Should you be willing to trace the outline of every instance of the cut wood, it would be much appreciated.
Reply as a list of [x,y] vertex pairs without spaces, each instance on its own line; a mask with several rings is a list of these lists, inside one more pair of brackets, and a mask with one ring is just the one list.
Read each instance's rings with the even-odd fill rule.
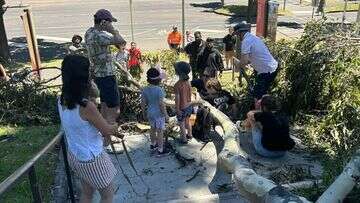
[[319,203],[333,203],[342,202],[343,200],[351,191],[356,184],[360,182],[360,150],[358,150],[353,156],[349,163],[346,165],[343,171],[330,186],[319,198],[316,202]]
[[[224,145],[218,156],[218,160],[219,166],[228,172],[234,174],[235,181],[241,195],[252,202],[263,202],[270,203],[285,202],[290,199],[296,202],[309,202],[305,198],[292,194],[282,187],[277,185],[272,181],[265,178],[257,174],[251,167],[247,159],[248,157],[247,153],[239,146],[238,136],[239,132],[236,126],[224,113],[217,109],[207,102],[201,99],[198,101],[193,101],[190,105],[199,105],[207,107],[210,109],[210,114],[215,120],[222,127],[223,131],[219,130],[218,131],[223,134],[222,137],[224,141]],[[131,83],[141,90],[142,86],[136,81],[132,77],[126,70],[121,69],[119,64],[115,63],[124,73],[130,83]],[[166,99],[165,103],[168,106],[174,107],[174,101]]]

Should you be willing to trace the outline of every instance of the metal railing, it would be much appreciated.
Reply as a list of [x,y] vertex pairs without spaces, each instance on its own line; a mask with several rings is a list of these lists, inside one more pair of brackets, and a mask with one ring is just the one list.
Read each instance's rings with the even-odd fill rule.
[[40,187],[36,175],[35,165],[46,153],[54,148],[56,144],[60,142],[63,154],[63,158],[67,177],[67,181],[69,192],[71,203],[75,203],[75,199],[70,170],[67,157],[67,152],[64,135],[63,131],[60,131],[47,145],[32,158],[20,167],[12,174],[4,180],[4,181],[0,183],[0,201],[6,192],[10,190],[14,186],[15,186],[22,177],[27,174],[29,179],[31,191],[32,192],[33,202],[37,203],[42,202],[41,194],[39,189]]

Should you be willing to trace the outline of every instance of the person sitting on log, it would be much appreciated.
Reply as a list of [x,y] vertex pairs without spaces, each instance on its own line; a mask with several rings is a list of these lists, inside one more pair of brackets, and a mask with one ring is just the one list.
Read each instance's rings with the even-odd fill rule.
[[210,78],[206,83],[205,87],[207,91],[207,95],[202,98],[207,101],[212,105],[229,116],[233,117],[236,112],[236,105],[234,97],[227,91],[222,89],[222,87],[218,79],[214,78]]
[[260,110],[254,110],[247,113],[247,118],[243,124],[246,129],[252,132],[252,140],[256,153],[262,156],[271,158],[280,157],[284,156],[288,150],[292,149],[295,145],[295,143],[289,134],[289,124],[288,120],[285,116],[281,116],[277,111],[277,107],[275,99],[269,95],[265,95],[261,98],[260,105]]

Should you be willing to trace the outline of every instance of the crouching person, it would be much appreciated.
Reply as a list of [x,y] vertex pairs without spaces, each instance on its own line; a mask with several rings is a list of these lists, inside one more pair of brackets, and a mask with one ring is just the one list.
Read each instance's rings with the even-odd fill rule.
[[290,137],[289,132],[289,126],[288,119],[276,112],[277,107],[275,99],[269,95],[264,95],[261,99],[260,105],[261,109],[248,112],[247,117],[244,123],[244,127],[252,132],[252,140],[256,153],[262,156],[272,158],[284,156],[286,152],[294,147],[295,143]]

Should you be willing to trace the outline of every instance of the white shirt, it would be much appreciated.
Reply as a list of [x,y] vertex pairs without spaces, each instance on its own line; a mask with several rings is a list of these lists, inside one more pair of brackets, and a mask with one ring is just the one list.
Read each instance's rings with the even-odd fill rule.
[[60,116],[61,124],[64,130],[69,150],[79,161],[88,161],[94,158],[100,154],[103,150],[103,139],[101,134],[98,129],[97,129],[91,124],[87,121],[84,120],[80,117],[79,106],[78,104],[74,109],[70,110],[61,106],[60,102],[60,98],[58,101],[58,108]]
[[260,38],[256,36],[251,33],[247,32],[244,36],[244,38],[241,44],[241,54],[249,54],[249,59],[251,64],[258,74],[265,73],[270,73],[275,72],[278,66],[278,63],[273,57],[264,43]]

